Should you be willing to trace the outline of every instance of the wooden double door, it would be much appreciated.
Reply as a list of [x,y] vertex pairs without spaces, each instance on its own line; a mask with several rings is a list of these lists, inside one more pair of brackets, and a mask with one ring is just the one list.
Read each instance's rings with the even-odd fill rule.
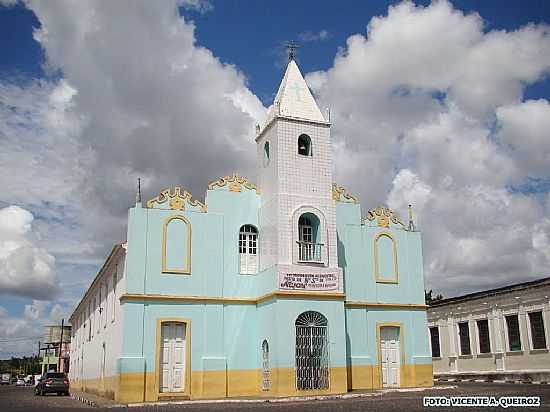
[[186,324],[182,322],[163,322],[161,326],[160,371],[160,392],[182,392],[186,390],[186,364],[187,337]]

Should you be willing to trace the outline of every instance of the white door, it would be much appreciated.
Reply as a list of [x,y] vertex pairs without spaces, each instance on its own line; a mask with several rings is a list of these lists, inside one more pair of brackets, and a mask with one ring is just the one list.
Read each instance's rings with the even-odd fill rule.
[[400,352],[399,331],[399,327],[382,327],[381,330],[380,344],[382,368],[382,379],[383,387],[400,387],[400,362],[401,356]]
[[161,369],[160,384],[161,392],[180,392],[185,390],[185,377],[186,327],[185,323],[171,322],[162,323],[161,332]]

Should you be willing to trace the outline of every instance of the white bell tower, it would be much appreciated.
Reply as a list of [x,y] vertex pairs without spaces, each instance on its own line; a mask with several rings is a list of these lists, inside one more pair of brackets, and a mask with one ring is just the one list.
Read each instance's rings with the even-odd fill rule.
[[256,138],[258,158],[258,179],[262,201],[260,212],[260,271],[275,267],[278,273],[280,289],[288,289],[280,286],[293,274],[297,274],[299,278],[309,284],[316,279],[322,284],[336,276],[336,286],[317,285],[311,290],[342,292],[342,273],[338,266],[335,203],[332,197],[332,155],[330,137],[330,122],[321,113],[291,53],[287,68],[263,128],[259,130]]

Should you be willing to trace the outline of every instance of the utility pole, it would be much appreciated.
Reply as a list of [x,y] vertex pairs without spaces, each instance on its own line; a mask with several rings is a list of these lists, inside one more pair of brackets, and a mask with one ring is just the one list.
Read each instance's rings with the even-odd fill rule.
[[64,329],[64,317],[61,322],[60,344],[59,347],[58,360],[57,371],[60,372],[60,368],[62,356],[63,335]]
[[[38,341],[38,351],[37,360],[37,364],[40,365],[40,345],[40,343],[42,342]],[[40,370],[42,373],[42,367],[40,366]],[[35,374],[36,370],[35,371],[34,369],[33,374]],[[37,365],[34,366],[38,367]]]

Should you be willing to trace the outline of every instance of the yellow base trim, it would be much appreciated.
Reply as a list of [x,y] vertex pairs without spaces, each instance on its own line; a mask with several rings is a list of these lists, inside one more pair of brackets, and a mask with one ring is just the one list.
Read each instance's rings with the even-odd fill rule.
[[[124,403],[152,402],[164,399],[220,399],[230,397],[280,397],[324,395],[345,393],[349,390],[371,390],[380,389],[381,382],[380,369],[379,365],[354,365],[354,366],[330,368],[330,383],[328,389],[300,391],[296,389],[295,368],[275,368],[270,370],[270,378],[271,384],[269,390],[262,390],[262,369],[250,370],[206,371],[191,371],[190,396],[187,392],[175,393],[159,393],[156,386],[156,376],[155,372],[145,373],[126,373],[101,380],[97,379],[80,380],[72,379],[71,384],[71,389],[91,393]],[[433,387],[433,372],[431,364],[423,365],[407,365],[401,365],[400,374],[400,387]]]
[[[356,365],[348,367],[348,390],[374,390],[382,388],[381,369],[379,365]],[[400,367],[400,387],[433,387],[433,368],[431,364],[402,364]]]

